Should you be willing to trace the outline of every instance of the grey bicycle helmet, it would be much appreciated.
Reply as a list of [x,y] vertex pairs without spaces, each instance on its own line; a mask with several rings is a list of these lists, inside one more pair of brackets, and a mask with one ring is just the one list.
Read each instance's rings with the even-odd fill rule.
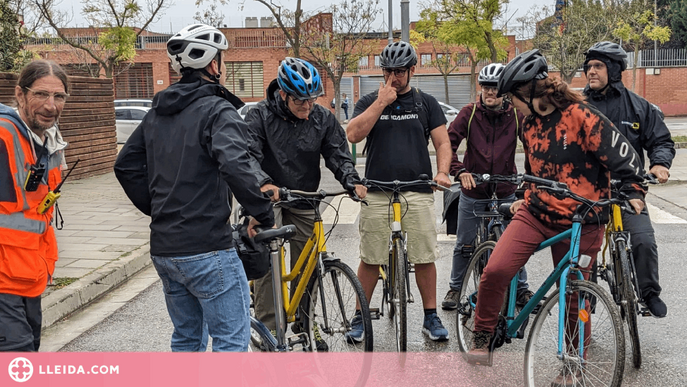
[[228,42],[224,34],[214,27],[202,24],[195,24],[186,27],[170,38],[167,44],[167,52],[171,62],[172,67],[180,76],[184,69],[203,69],[209,65],[219,52],[228,49]]
[[417,62],[417,56],[415,50],[408,42],[401,41],[388,44],[382,52],[380,59],[380,66],[383,68],[408,68],[415,65]]
[[504,67],[498,82],[498,98],[507,93],[512,92],[516,87],[533,80],[538,80],[548,78],[548,65],[546,60],[538,49],[533,49],[517,56]]
[[607,41],[602,41],[595,44],[585,52],[586,59],[585,64],[592,59],[600,59],[607,58],[612,61],[617,62],[620,66],[620,71],[624,71],[627,67],[626,58],[627,60],[627,53],[619,44]]
[[491,86],[497,86],[500,77],[505,67],[502,63],[492,63],[482,68],[479,74],[478,78],[478,82],[480,85]]

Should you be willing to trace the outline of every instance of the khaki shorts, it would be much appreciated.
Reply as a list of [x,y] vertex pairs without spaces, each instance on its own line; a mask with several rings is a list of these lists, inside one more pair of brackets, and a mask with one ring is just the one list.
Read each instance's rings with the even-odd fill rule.
[[[402,231],[407,233],[407,247],[409,261],[416,264],[426,264],[435,262],[438,258],[434,195],[430,193],[404,192],[401,197],[402,216]],[[366,199],[370,205],[361,205],[360,220],[359,225],[361,260],[369,265],[388,264],[389,256],[389,241],[393,216],[390,199],[385,192],[368,192]]]

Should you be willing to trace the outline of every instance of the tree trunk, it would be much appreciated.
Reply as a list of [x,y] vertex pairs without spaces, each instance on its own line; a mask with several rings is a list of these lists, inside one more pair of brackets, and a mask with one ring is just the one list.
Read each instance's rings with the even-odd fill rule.
[[639,44],[635,44],[634,57],[633,72],[632,87],[631,89],[634,93],[635,91],[636,73],[639,56]]
[[450,106],[449,90],[448,83],[448,73],[443,73],[444,82],[445,90],[445,96],[446,104],[449,104]]
[[470,62],[471,70],[470,74],[471,74],[470,80],[471,90],[470,94],[471,98],[471,101],[475,101],[477,100],[476,87],[476,82],[475,77],[476,73],[476,69],[478,61],[475,59],[471,59],[471,64]]

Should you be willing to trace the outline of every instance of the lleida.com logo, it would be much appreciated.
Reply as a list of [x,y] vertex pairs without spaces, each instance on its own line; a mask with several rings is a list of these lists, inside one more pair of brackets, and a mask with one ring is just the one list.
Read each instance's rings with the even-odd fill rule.
[[25,382],[29,380],[33,374],[33,366],[31,362],[27,359],[23,357],[17,357],[11,361],[8,367],[9,376],[16,382],[20,383]]

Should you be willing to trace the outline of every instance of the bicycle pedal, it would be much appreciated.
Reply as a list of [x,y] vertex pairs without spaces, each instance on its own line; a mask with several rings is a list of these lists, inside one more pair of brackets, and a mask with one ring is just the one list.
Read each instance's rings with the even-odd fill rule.
[[407,303],[413,303],[415,302],[414,299],[413,295],[409,293],[407,299]]
[[295,346],[300,344],[303,348],[307,348],[309,345],[309,339],[308,335],[304,332],[287,337],[286,340],[287,342],[289,347],[292,348]]
[[382,315],[379,308],[370,308],[370,318],[374,320],[379,320],[381,315]]
[[648,308],[643,307],[641,308],[640,309],[640,315],[644,317],[651,317],[653,316],[649,310]]

